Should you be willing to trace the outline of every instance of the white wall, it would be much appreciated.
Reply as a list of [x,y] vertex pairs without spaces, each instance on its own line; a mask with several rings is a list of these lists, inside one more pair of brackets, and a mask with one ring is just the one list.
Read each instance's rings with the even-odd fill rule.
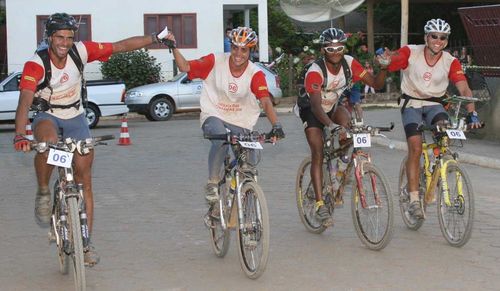
[[[143,15],[149,13],[161,14],[166,13],[196,13],[198,49],[182,49],[182,53],[188,60],[197,58],[210,53],[223,51],[224,24],[223,19],[223,4],[256,4],[265,5],[259,11],[265,10],[266,36],[259,36],[262,42],[264,40],[267,48],[267,0],[184,0],[180,2],[176,0],[150,0],[146,1],[126,0],[86,0],[82,1],[30,0],[12,0],[6,2],[7,18],[8,54],[9,72],[22,70],[24,63],[32,56],[36,46],[36,15],[48,15],[58,12],[65,12],[71,14],[90,14],[92,19],[92,41],[107,42],[114,42],[128,37],[144,34]],[[172,56],[167,49],[158,49],[149,51],[162,66],[163,76],[170,76],[172,72]],[[87,78],[92,79],[100,78],[99,67],[99,61],[88,65],[85,71]],[[12,11],[22,11],[22,13],[16,13]]]

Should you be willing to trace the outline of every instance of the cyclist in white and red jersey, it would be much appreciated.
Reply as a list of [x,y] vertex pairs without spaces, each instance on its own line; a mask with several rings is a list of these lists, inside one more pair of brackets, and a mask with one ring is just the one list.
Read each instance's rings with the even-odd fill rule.
[[[39,54],[35,54],[30,60],[25,63],[19,86],[20,90],[20,97],[16,113],[14,146],[17,151],[30,151],[30,141],[25,137],[28,120],[28,112],[32,103],[44,104],[43,109],[37,113],[33,120],[33,128],[35,140],[42,142],[56,143],[60,134],[64,138],[70,137],[78,140],[91,137],[81,100],[82,76],[72,57],[67,57],[74,44],[83,64],[97,60],[106,62],[113,53],[131,51],[160,41],[156,35],[140,36],[133,37],[113,43],[100,43],[88,41],[74,42],[74,35],[78,28],[76,20],[71,16],[65,13],[55,13],[48,18],[45,29],[48,45],[48,57],[50,58],[51,78],[43,89],[46,69],[44,63]],[[49,181],[53,167],[46,163],[48,152],[35,154],[35,167],[38,184],[35,203],[35,217],[38,224],[42,226],[49,226],[51,211],[51,198],[49,186]],[[83,184],[83,191],[88,220],[89,234],[92,230],[93,224],[93,196],[91,180],[91,168],[93,160],[93,152],[83,156],[75,152],[74,160],[75,170],[75,182]],[[93,267],[100,259],[91,244],[84,254],[85,264]]]
[[[328,75],[326,78],[327,84],[323,84],[325,79],[318,63],[312,64],[305,76],[304,86],[309,96],[310,106],[300,108],[299,115],[303,123],[305,133],[311,152],[311,176],[316,199],[315,209],[317,218],[321,221],[324,226],[331,226],[334,222],[322,199],[322,183],[323,175],[322,171],[324,138],[328,137],[334,128],[340,125],[348,129],[351,117],[347,109],[339,103],[339,98],[349,86],[349,80],[346,79],[345,70],[350,70],[353,83],[359,81],[379,90],[385,84],[386,68],[381,66],[380,73],[375,77],[368,73],[358,61],[349,55],[345,55],[347,37],[341,29],[329,28],[322,32],[320,36],[321,51]],[[343,68],[343,58],[349,68]],[[343,134],[341,142],[345,139],[345,134]]]
[[[448,39],[451,32],[450,24],[441,19],[430,19],[424,26],[425,38],[425,45],[407,45],[394,52],[385,51],[384,55],[391,58],[391,63],[388,68],[391,71],[402,70],[402,75],[400,104],[404,128],[406,135],[408,147],[407,174],[408,184],[404,191],[408,191],[410,196],[409,212],[414,218],[419,219],[423,218],[423,214],[419,200],[418,181],[420,157],[422,150],[422,136],[416,129],[422,122],[433,124],[448,119],[448,115],[440,101],[445,94],[450,80],[453,82],[462,96],[472,96],[472,92],[468,85],[459,60],[444,50],[448,43]],[[466,106],[468,112],[468,122],[473,127],[481,127],[473,102]]]
[[[199,78],[203,79],[203,88],[200,99],[201,112],[200,117],[202,129],[205,134],[225,134],[227,129],[236,134],[246,132],[250,132],[256,123],[260,113],[259,101],[272,127],[270,134],[276,138],[284,138],[284,133],[273,107],[264,74],[256,65],[249,60],[250,52],[257,44],[258,39],[256,33],[249,27],[239,27],[232,30],[230,35],[231,41],[231,49],[229,53],[211,54],[196,60],[187,61],[177,48],[173,48],[173,55],[180,71],[187,72],[190,79]],[[213,203],[218,200],[217,185],[221,178],[220,173],[228,147],[223,145],[221,141],[212,141],[208,159],[209,176],[205,191],[205,197],[208,203]],[[175,42],[174,34],[169,34],[166,38]]]

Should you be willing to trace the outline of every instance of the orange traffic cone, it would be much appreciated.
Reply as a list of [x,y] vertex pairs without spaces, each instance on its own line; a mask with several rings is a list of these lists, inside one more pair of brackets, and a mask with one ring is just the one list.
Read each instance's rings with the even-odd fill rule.
[[122,118],[121,128],[120,132],[120,136],[119,140],[118,145],[131,145],[130,136],[128,130],[128,128],[127,117],[125,113]]
[[26,125],[26,133],[25,135],[26,139],[31,140],[35,139],[33,138],[33,134],[31,124],[29,120],[28,119],[28,123]]

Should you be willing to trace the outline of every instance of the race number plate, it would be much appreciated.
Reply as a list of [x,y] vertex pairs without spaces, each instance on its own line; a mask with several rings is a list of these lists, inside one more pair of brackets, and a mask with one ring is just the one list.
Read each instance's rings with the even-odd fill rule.
[[256,149],[263,149],[262,145],[258,142],[251,142],[239,141],[240,145],[245,148]]
[[353,137],[353,141],[354,145],[353,146],[357,148],[366,147],[371,147],[371,135],[367,133],[363,133],[365,134],[354,134]]
[[49,152],[47,163],[56,166],[67,168],[71,168],[72,164],[73,153],[69,153],[67,152],[54,149],[51,148]]
[[450,139],[455,139],[466,140],[466,138],[464,132],[460,130],[446,130],[447,134]]

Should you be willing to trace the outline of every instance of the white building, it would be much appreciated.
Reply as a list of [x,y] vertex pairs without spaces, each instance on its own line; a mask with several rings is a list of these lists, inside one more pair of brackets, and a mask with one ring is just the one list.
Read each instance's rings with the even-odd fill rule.
[[[7,38],[8,72],[21,71],[24,64],[33,54],[38,44],[43,38],[44,24],[49,15],[58,12],[65,12],[74,16],[80,22],[80,26],[77,37],[82,40],[90,40],[100,42],[114,42],[132,36],[150,34],[154,31],[158,32],[167,24],[176,36],[178,45],[186,59],[194,59],[213,52],[223,52],[224,31],[230,22],[233,13],[242,13],[245,22],[241,25],[249,26],[250,9],[257,8],[259,26],[253,28],[259,32],[260,57],[261,61],[267,61],[268,34],[267,23],[267,0],[151,0],[145,1],[123,0],[106,0],[102,1],[94,0],[77,1],[35,0],[6,0],[7,20]],[[162,66],[165,77],[172,76],[173,56],[163,47],[149,47],[150,53]],[[100,79],[99,61],[87,65],[85,72],[88,79]]]

